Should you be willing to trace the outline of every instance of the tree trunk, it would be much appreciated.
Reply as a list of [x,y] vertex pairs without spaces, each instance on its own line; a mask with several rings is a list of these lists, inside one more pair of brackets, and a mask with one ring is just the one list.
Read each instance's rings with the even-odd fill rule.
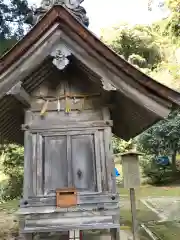
[[172,154],[171,163],[172,161],[172,171],[175,172],[177,171],[176,162],[176,156],[177,152],[175,149]]

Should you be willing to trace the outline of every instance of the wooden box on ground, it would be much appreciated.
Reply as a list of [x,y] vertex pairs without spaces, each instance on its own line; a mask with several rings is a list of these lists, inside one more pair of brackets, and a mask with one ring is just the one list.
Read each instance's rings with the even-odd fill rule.
[[56,206],[61,208],[65,208],[75,206],[77,205],[77,194],[76,189],[59,189],[57,190],[56,191]]

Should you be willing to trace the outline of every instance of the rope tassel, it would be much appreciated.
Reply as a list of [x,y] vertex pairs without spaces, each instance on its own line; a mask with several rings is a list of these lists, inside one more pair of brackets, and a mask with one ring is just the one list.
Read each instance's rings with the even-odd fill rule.
[[60,100],[58,98],[57,105],[57,111],[60,112],[61,108]]
[[48,99],[44,104],[41,110],[40,116],[44,116],[47,110],[48,105],[49,101]]
[[66,104],[65,109],[65,113],[70,113],[71,112],[71,108],[70,103],[67,97],[66,96],[66,101],[65,106]]

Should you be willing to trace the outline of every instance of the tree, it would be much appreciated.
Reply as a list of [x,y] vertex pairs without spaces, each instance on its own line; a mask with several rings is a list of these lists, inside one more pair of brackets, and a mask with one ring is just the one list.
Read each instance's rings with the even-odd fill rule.
[[137,66],[140,68],[147,68],[152,69],[156,67],[158,63],[162,60],[163,56],[157,41],[156,40],[156,35],[153,34],[151,27],[145,26],[139,26],[131,27],[127,25],[124,25],[119,27],[119,31],[117,36],[115,40],[113,41],[112,42],[111,47],[120,55],[121,55],[128,61],[132,64]]
[[32,12],[32,8],[31,10],[28,5],[27,0],[11,0],[8,2],[4,0],[0,0],[0,55],[1,55],[15,44],[19,39],[23,37],[26,31],[29,26],[25,23],[26,19],[30,12]]
[[130,140],[127,142],[119,138],[114,136],[112,139],[112,143],[113,151],[114,154],[123,153],[133,148],[133,146],[134,142],[131,140]]
[[180,110],[178,109],[171,112],[167,119],[162,120],[139,136],[138,141],[137,139],[138,149],[141,151],[147,154],[152,155],[155,157],[162,155],[166,155],[171,157],[171,162],[172,170],[176,172],[176,156],[179,151],[180,151]]
[[1,187],[1,200],[11,200],[21,196],[22,192],[23,182],[23,176],[24,150],[22,146],[20,146],[13,144],[6,144],[1,146],[0,151],[1,151],[2,165],[1,169],[3,172],[8,178]]
[[171,12],[171,14],[169,18],[169,24],[168,22],[167,27],[170,31],[175,37],[179,37],[180,35],[180,0],[169,0],[168,3],[168,7],[170,8]]

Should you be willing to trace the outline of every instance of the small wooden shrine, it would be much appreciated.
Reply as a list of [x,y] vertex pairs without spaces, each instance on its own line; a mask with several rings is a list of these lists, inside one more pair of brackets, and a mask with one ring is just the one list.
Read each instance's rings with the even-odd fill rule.
[[[109,229],[112,239],[119,239],[119,195],[116,190],[114,170],[114,163],[112,158],[111,139],[112,133],[126,140],[135,136],[159,120],[167,116],[172,107],[180,104],[180,94],[160,84],[142,73],[114,53],[87,29],[88,21],[85,10],[80,6],[80,0],[73,3],[66,1],[60,1],[59,5],[53,5],[51,1],[43,1],[43,5],[37,12],[37,23],[28,34],[0,59],[0,130],[1,142],[6,141],[24,144],[25,149],[24,162],[24,189],[19,211],[20,227],[20,233],[23,240],[33,240],[36,233],[70,232],[67,239],[80,239],[79,231],[83,232],[92,229]],[[45,234],[39,239],[51,239],[50,235]]]

